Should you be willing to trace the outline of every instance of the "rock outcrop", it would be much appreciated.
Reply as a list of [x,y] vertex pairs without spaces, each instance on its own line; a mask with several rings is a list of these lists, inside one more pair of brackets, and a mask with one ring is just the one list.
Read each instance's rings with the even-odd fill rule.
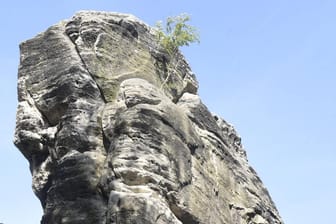
[[[198,83],[183,56],[170,57],[158,44],[154,34],[154,30],[133,16],[125,14],[87,11],[77,13],[72,19],[60,22],[34,38],[20,44],[21,53],[18,82],[18,103],[15,143],[30,164],[34,192],[40,200],[44,210],[42,224],[134,224],[170,223],[239,224],[274,224],[283,223],[267,191],[255,172],[249,165],[239,137],[232,126],[217,116],[210,113],[197,94]],[[167,79],[169,67],[174,67]]]

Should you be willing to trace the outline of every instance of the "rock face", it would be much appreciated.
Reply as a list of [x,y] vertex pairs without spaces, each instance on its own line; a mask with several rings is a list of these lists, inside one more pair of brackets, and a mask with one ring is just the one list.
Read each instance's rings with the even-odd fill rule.
[[[72,19],[60,22],[34,38],[21,44],[21,53],[18,86],[18,96],[19,100],[15,138],[16,145],[29,162],[33,181],[33,190],[41,202],[44,212],[41,223],[46,224],[134,224],[170,223],[239,224],[268,224],[283,223],[267,191],[255,172],[248,164],[245,152],[233,127],[217,116],[210,113],[197,94],[198,83],[181,53],[172,58],[158,45],[154,35],[154,30],[133,16],[124,14],[88,11],[77,13]],[[169,66],[174,68],[166,82]]]

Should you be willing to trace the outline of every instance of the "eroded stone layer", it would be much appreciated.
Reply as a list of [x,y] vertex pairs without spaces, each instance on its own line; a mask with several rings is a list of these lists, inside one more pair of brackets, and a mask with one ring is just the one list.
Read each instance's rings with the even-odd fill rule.
[[46,224],[66,223],[73,224],[113,224],[191,223],[218,224],[277,224],[283,223],[267,191],[255,172],[249,165],[239,137],[232,126],[217,116],[210,113],[197,94],[198,83],[181,53],[171,57],[157,44],[153,29],[131,15],[89,11],[77,13],[72,19],[60,22],[34,38],[21,44],[21,54],[18,85],[18,104],[15,143],[29,162],[33,180],[33,190],[42,203],[44,214],[41,223]]

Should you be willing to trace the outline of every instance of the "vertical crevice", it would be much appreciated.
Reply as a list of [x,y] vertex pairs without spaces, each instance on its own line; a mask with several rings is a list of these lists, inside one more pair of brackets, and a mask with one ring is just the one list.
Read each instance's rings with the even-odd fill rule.
[[88,73],[94,81],[96,84],[100,92],[101,97],[104,103],[108,102],[107,101],[105,98],[104,93],[102,89],[99,85],[94,76],[90,71],[81,55],[77,45],[74,43],[76,51],[82,63],[84,68]]
[[98,89],[99,89],[101,97],[105,104],[107,102],[105,98],[103,90],[101,88],[95,78],[95,77],[90,71],[84,60],[81,55],[80,51],[77,44],[76,45],[76,41],[79,37],[79,21],[71,21],[65,25],[65,34],[73,44],[77,54],[81,61],[84,68],[88,73],[92,79],[93,79],[96,84]]

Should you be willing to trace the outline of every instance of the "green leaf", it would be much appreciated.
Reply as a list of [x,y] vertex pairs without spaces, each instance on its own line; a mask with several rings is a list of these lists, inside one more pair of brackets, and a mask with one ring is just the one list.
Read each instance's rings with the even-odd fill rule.
[[182,14],[174,17],[168,17],[165,24],[164,28],[162,24],[162,20],[156,23],[157,37],[158,41],[163,48],[167,51],[169,55],[173,55],[177,51],[179,47],[184,46],[188,46],[192,43],[199,43],[199,35],[195,27],[192,26],[186,23],[190,20],[190,16],[186,14]]

